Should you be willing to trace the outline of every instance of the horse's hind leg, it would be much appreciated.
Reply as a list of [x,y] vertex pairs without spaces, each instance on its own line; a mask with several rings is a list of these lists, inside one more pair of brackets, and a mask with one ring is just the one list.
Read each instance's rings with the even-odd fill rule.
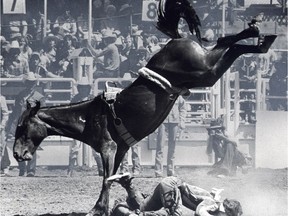
[[212,49],[217,49],[220,47],[227,47],[227,48],[231,46],[237,42],[244,39],[253,38],[259,37],[259,29],[256,27],[250,27],[246,29],[245,29],[241,32],[235,35],[231,35],[223,37],[218,38],[216,46]]
[[223,75],[227,70],[240,55],[247,53],[265,53],[268,51],[272,44],[275,40],[277,36],[275,35],[267,35],[269,36],[264,36],[264,38],[259,45],[245,45],[235,44],[230,48],[228,50],[224,55],[225,56],[221,57],[209,74],[209,78],[210,86],[214,85],[217,80],[223,76]]

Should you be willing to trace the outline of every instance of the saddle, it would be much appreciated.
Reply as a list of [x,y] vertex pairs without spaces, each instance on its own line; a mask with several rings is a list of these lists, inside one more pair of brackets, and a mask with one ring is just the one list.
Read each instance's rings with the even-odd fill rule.
[[[118,87],[117,86],[115,82],[110,81],[106,81],[105,85],[105,89],[103,93],[103,100],[109,107],[109,109],[114,119],[114,125],[120,137],[124,140],[127,145],[131,147],[132,146],[138,142],[129,132],[123,123],[121,119],[121,118],[118,117],[115,111],[114,104],[116,100],[117,96],[123,89]],[[110,86],[109,84],[113,84],[115,86]]]
[[[117,83],[110,81],[106,81],[105,85],[105,89],[103,93],[103,96],[107,103],[109,104],[114,102],[118,93],[119,93],[124,89],[117,87]],[[113,84],[115,86],[110,86],[109,84]]]

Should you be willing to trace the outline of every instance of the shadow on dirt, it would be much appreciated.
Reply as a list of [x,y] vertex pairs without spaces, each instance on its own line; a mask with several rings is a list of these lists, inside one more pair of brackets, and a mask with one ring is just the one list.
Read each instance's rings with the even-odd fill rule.
[[[39,214],[33,216],[84,216],[88,213],[73,213],[75,212],[71,213],[65,214],[67,213],[59,214],[45,214],[37,215]],[[16,216],[25,216],[23,215],[13,215]]]

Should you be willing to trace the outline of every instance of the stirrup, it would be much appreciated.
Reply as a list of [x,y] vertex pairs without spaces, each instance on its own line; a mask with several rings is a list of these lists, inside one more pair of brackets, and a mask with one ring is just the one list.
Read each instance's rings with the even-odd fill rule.
[[107,181],[117,181],[118,179],[118,181],[122,178],[130,178],[131,176],[132,175],[128,172],[126,172],[122,174],[116,174],[111,176],[107,178]]

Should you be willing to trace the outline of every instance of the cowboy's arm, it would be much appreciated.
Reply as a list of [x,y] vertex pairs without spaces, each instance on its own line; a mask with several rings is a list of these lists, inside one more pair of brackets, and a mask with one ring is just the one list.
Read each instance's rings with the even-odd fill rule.
[[231,143],[236,146],[237,146],[237,143],[234,141],[223,135],[219,134],[216,133],[214,136],[226,142]]
[[195,216],[197,215],[198,216],[213,216],[208,212],[214,212],[218,210],[218,206],[216,202],[211,198],[206,198],[208,199],[204,199],[197,207],[195,212]]
[[0,100],[1,99],[0,103],[1,105],[1,112],[2,112],[1,114],[2,116],[0,128],[2,132],[3,128],[4,129],[8,120],[9,114],[9,112],[5,97],[1,96]]

